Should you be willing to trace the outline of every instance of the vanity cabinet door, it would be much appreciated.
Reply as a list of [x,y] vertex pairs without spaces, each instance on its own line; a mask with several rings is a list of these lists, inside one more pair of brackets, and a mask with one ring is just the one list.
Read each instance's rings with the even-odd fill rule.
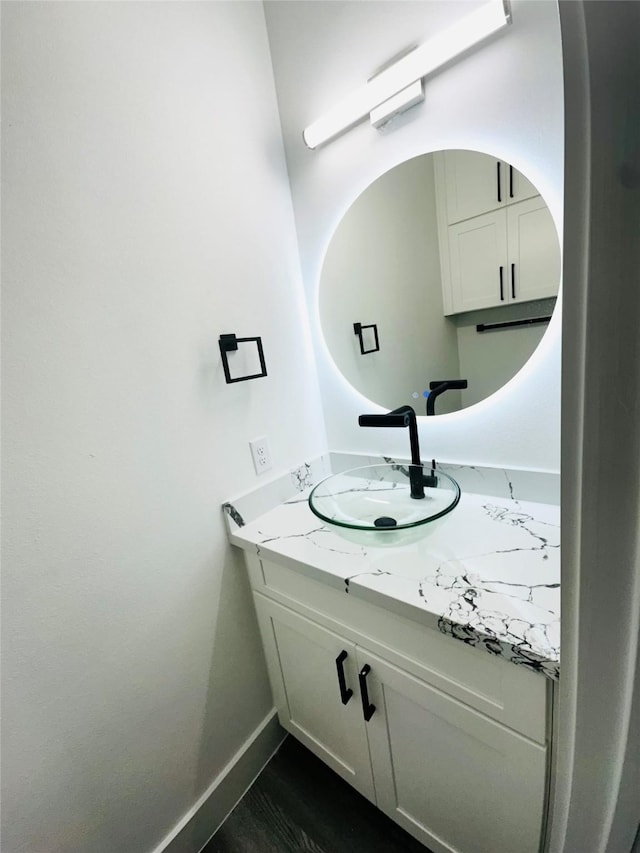
[[540,844],[545,794],[546,748],[534,743],[458,702],[387,662],[359,647],[358,666],[369,665],[368,681],[369,699],[376,708],[367,725],[378,807],[435,853],[537,853]]
[[443,166],[447,213],[447,222],[450,224],[481,215],[490,211],[537,195],[537,189],[522,174],[504,161],[473,151],[456,150],[443,152]]
[[[374,803],[375,797],[370,760],[358,686],[355,644],[257,593],[254,597],[275,703],[281,724],[332,769]],[[344,672],[344,683],[341,689],[337,666]]]

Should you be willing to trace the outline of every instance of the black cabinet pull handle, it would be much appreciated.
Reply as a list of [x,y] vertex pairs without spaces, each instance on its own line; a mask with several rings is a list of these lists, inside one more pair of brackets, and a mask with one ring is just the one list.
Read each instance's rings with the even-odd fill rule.
[[500,300],[504,302],[504,296],[503,277],[504,267],[501,265],[499,268],[500,293]]
[[513,166],[509,165],[509,192],[510,198],[514,198],[513,183]]
[[370,666],[365,664],[359,674],[359,681],[364,720],[368,723],[376,709],[375,705],[371,704],[369,700],[366,678],[370,671]]
[[352,689],[348,688],[347,689],[343,664],[348,656],[347,650],[343,650],[336,659],[336,664],[339,687],[341,700],[343,705],[347,704],[353,694]]
[[497,200],[500,204],[501,200],[501,165],[500,161],[497,161]]
[[515,265],[513,262],[511,265],[511,287],[512,297],[514,300],[516,296],[515,291]]

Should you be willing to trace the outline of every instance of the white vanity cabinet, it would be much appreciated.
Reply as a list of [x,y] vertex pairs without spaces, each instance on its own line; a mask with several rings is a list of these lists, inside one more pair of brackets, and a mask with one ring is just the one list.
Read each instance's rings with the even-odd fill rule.
[[391,818],[436,853],[539,853],[543,828],[546,798],[548,680],[450,639],[430,629],[308,579],[280,565],[247,557],[273,693],[281,724]]
[[456,313],[556,296],[560,277],[560,252],[554,224],[550,212],[540,195],[525,201],[447,227],[446,248],[449,254],[449,276],[442,286],[447,289],[448,307],[444,313]]
[[439,185],[438,204],[442,206],[446,223],[451,224],[480,215],[506,205],[518,202],[538,195],[537,188],[509,163],[478,152],[462,150],[453,150],[435,153],[434,158],[437,185]]

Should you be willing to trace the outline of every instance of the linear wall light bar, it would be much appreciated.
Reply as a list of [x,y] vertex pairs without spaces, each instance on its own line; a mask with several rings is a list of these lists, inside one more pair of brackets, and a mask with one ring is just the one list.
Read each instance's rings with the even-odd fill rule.
[[[315,148],[356,124],[381,106],[432,72],[492,35],[509,24],[512,20],[505,0],[492,0],[416,48],[346,97],[323,116],[306,128],[303,133],[304,142],[311,149]],[[393,113],[386,110],[387,118]],[[376,127],[382,123],[378,118]]]

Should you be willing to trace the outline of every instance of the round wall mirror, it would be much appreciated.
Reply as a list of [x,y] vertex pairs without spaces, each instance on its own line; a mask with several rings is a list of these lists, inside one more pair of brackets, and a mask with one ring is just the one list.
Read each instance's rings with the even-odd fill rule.
[[521,369],[541,341],[554,308],[560,280],[560,246],[553,218],[535,186],[508,162],[475,151],[449,150],[426,154],[400,164],[381,176],[358,197],[340,222],[330,242],[322,268],[319,291],[320,324],[329,352],[345,378],[366,398],[389,409],[411,404],[418,414],[443,414],[469,407],[494,393]]

